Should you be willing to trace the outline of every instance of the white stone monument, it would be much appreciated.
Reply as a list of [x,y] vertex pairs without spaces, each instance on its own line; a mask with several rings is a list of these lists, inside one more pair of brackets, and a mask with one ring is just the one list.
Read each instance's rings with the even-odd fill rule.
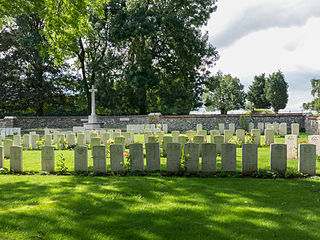
[[91,114],[92,115],[88,116],[88,123],[84,123],[84,125],[85,129],[90,130],[94,130],[103,128],[102,127],[102,123],[99,122],[96,114],[95,105],[95,92],[98,90],[94,88],[94,85],[91,86],[93,87],[89,90],[91,93]]

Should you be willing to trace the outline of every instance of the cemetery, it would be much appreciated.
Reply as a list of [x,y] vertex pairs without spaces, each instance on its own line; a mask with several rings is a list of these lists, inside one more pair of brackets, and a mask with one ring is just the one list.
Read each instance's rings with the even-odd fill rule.
[[[190,1],[168,0],[164,1],[126,0],[27,0],[23,1],[3,0],[0,7],[0,240],[201,240],[205,239],[256,240],[320,240],[320,86],[317,45],[320,39],[315,33],[320,24],[318,1],[240,1],[194,0]],[[306,88],[311,86],[310,94],[306,94]]]

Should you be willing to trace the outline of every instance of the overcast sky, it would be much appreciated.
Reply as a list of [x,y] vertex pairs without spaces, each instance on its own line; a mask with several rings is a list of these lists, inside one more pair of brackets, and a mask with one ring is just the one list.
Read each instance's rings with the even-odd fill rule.
[[209,33],[210,41],[218,50],[220,57],[214,71],[221,70],[225,73],[229,73],[238,77],[247,88],[252,82],[254,76],[263,73],[269,74],[280,70],[285,74],[285,78],[289,85],[289,101],[285,111],[301,112],[302,103],[313,99],[310,93],[311,89],[310,79],[315,78],[320,78],[320,0],[224,0],[219,0],[217,12],[213,13],[206,29]]

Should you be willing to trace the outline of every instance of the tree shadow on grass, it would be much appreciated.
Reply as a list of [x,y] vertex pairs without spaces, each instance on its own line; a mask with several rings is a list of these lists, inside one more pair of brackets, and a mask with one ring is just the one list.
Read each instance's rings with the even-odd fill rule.
[[23,181],[17,177],[7,183],[0,184],[1,193],[0,202],[0,239],[58,239],[316,239],[320,238],[319,222],[320,210],[320,182],[304,180],[268,180],[237,178],[217,178],[213,179],[185,178],[120,177],[78,177],[74,176],[64,177],[32,176]]

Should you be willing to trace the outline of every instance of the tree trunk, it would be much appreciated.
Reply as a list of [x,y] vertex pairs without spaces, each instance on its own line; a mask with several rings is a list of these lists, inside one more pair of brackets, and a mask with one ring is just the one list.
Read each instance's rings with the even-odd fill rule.
[[223,109],[220,109],[220,114],[222,115],[226,115],[228,110],[225,109],[225,108],[221,108]]

